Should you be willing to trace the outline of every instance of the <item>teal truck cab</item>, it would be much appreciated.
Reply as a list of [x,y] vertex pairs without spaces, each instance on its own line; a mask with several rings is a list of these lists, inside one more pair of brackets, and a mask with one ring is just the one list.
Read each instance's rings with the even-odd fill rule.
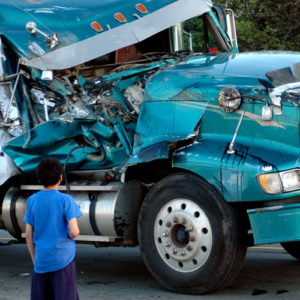
[[267,243],[280,243],[293,257],[300,258],[300,157],[299,152],[300,80],[300,52],[270,52],[238,53],[233,12],[214,5],[208,0],[119,0],[85,1],[73,0],[69,6],[62,0],[15,0],[7,2],[1,1],[0,26],[0,228],[8,230],[20,242],[24,241],[24,215],[28,195],[40,189],[35,176],[35,169],[40,160],[47,157],[54,157],[64,165],[65,177],[61,190],[70,193],[80,206],[83,216],[79,219],[80,235],[77,241],[102,246],[139,246],[146,265],[163,287],[179,293],[204,294],[230,284],[242,267],[247,247]]

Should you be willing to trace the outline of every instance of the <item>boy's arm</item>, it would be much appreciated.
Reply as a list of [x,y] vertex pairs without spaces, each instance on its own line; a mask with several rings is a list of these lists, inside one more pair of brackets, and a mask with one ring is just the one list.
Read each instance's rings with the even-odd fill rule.
[[29,252],[33,263],[34,265],[35,257],[35,246],[33,242],[33,226],[31,225],[26,223],[26,241]]
[[77,218],[73,218],[71,219],[70,219],[68,223],[69,225],[69,238],[72,239],[76,238],[79,234],[80,233],[78,225]]

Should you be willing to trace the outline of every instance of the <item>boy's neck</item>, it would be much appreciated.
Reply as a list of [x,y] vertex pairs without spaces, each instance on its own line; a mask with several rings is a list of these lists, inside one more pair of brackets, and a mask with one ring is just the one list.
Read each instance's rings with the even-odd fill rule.
[[44,190],[58,190],[59,184],[58,182],[57,184],[45,187]]

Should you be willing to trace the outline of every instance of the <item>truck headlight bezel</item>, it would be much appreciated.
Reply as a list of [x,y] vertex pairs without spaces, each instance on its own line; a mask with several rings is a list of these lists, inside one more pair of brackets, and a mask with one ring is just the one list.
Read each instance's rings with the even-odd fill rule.
[[265,193],[270,194],[279,194],[300,190],[300,168],[295,168],[297,169],[293,169],[280,172],[267,173],[261,174],[257,176],[257,181],[260,187]]

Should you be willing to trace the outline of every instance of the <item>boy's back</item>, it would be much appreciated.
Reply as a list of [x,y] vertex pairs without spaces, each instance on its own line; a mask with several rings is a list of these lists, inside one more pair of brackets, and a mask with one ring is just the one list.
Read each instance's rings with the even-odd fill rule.
[[24,220],[26,224],[26,240],[28,248],[34,267],[34,272],[32,276],[31,295],[31,300],[45,300],[49,299],[62,300],[72,300],[79,299],[76,284],[75,251],[75,243],[73,239],[79,234],[79,230],[77,220],[82,214],[77,204],[71,196],[59,192],[58,188],[62,180],[63,168],[58,160],[50,158],[41,161],[37,169],[37,175],[38,179],[45,189],[29,197]]
[[25,222],[32,225],[34,229],[35,259],[35,271],[39,273],[51,272],[61,269],[70,263],[74,259],[75,253],[75,244],[74,240],[69,239],[68,235],[69,231],[68,226],[68,221],[75,216],[78,217],[81,215],[76,204],[74,206],[74,201],[69,195],[61,193],[56,190],[43,190],[33,195],[28,199],[27,210],[25,217]]

